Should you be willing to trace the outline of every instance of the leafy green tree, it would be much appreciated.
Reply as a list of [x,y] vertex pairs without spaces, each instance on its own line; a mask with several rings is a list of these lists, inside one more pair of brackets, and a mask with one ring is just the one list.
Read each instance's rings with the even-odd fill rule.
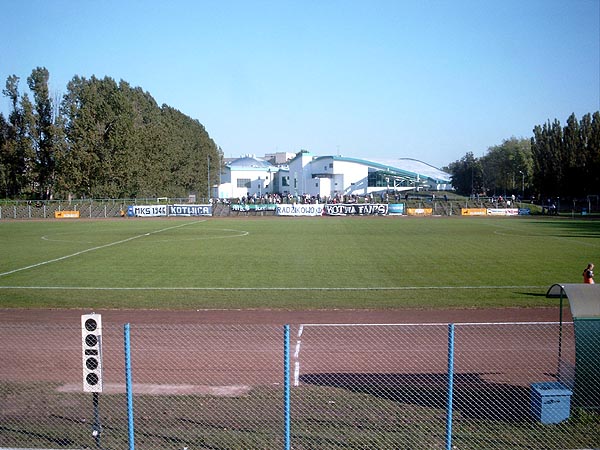
[[8,132],[9,130],[8,123],[4,117],[4,116],[0,111],[0,196],[2,193],[6,197],[8,197],[9,181],[10,175],[10,168],[8,165],[8,161],[5,160],[5,151],[8,145]]
[[495,146],[489,148],[485,156],[481,158],[482,169],[484,174],[484,184],[489,194],[496,195],[501,195],[505,196],[510,195],[524,195],[530,179],[532,163],[531,148],[531,143],[529,139],[512,137],[504,140],[502,144]]
[[596,192],[600,183],[600,112],[597,112],[592,115],[588,113],[583,116],[579,124],[579,139],[575,163],[576,167],[579,168],[579,174],[575,173],[574,175],[579,184],[578,188],[578,192],[587,195],[591,193]]
[[68,144],[64,161],[61,166],[61,190],[81,197],[116,198],[122,197],[126,192],[122,170],[128,163],[129,144],[133,126],[133,111],[123,92],[114,80],[107,77],[101,80],[93,77],[89,80],[75,76],[68,85],[61,107],[65,120],[65,131]]
[[6,136],[4,144],[1,149],[1,159],[5,170],[8,174],[5,180],[5,192],[8,197],[30,196],[33,191],[34,181],[33,165],[35,158],[29,131],[32,125],[33,109],[27,95],[20,96],[18,87],[19,79],[16,75],[12,75],[7,78],[5,89],[1,92],[10,99],[11,108],[6,126]]
[[483,174],[481,165],[479,160],[474,156],[472,152],[468,152],[463,158],[450,164],[446,169],[452,176],[452,185],[457,192],[462,195],[474,195],[480,193],[483,187]]
[[32,169],[35,174],[36,180],[35,184],[38,192],[38,196],[44,199],[50,199],[54,184],[56,163],[55,156],[57,143],[55,138],[57,133],[52,114],[53,110],[48,88],[49,74],[48,69],[37,67],[27,79],[29,88],[33,94],[34,102],[29,133],[35,154],[35,158]]
[[533,178],[536,186],[542,196],[552,197],[560,194],[563,182],[562,147],[562,128],[559,121],[555,119],[554,123],[549,121],[542,126],[538,126],[534,127],[534,136],[532,139],[532,152],[534,163]]
[[0,193],[8,197],[35,197],[45,198],[74,196],[78,197],[117,198],[144,196],[184,197],[191,193],[199,194],[200,198],[209,193],[209,181],[217,181],[223,155],[200,122],[167,105],[158,106],[150,94],[123,81],[117,83],[110,77],[88,79],[76,76],[70,81],[58,109],[50,97],[48,88],[49,72],[44,68],[39,67],[33,70],[27,81],[33,102],[27,93],[20,95],[18,88],[19,77],[9,76],[3,94],[10,99],[12,109],[7,119],[0,115]]
[[585,187],[585,194],[598,193],[598,186],[600,186],[600,112],[597,111],[592,115],[590,127],[586,129],[585,138],[586,160],[586,165],[588,176],[588,183]]
[[499,145],[490,147],[485,155],[478,159],[469,151],[461,160],[451,163],[446,169],[452,176],[452,184],[458,193],[465,195],[523,195],[530,187],[530,180],[532,168],[531,144],[529,139],[511,137]]
[[558,120],[534,127],[534,135],[531,141],[533,161],[533,176],[535,184],[541,195],[545,197],[582,197],[597,190],[599,178],[600,128],[600,113],[596,112],[592,115],[587,114],[578,122],[576,117],[573,113],[567,120],[566,124],[563,128]]
[[[118,84],[110,78],[99,79],[74,77],[68,85],[61,109],[65,119],[65,128],[68,145],[65,159],[61,167],[61,191],[73,192],[80,196],[109,197],[162,196],[183,197],[191,193],[205,193],[208,180],[208,160],[219,161],[221,157],[214,142],[199,122],[166,105],[159,108],[151,95],[122,81]],[[216,164],[211,169],[215,178],[220,164]]]
[[583,177],[581,177],[581,173],[585,166],[585,153],[583,149],[579,124],[575,114],[571,114],[567,120],[567,124],[563,129],[563,141],[562,162],[564,179],[562,189],[563,195],[572,196],[576,196],[583,191]]

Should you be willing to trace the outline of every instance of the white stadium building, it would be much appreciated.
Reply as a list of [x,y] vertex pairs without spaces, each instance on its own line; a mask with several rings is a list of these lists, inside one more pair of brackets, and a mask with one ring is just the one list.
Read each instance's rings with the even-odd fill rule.
[[284,163],[280,163],[282,154],[270,155],[269,160],[249,155],[227,162],[222,170],[220,184],[215,187],[217,197],[224,199],[273,194],[290,195],[306,195],[324,198],[331,198],[341,195],[348,196],[352,195],[364,196],[376,193],[425,190],[442,191],[451,189],[451,175],[426,163],[414,159],[404,158],[386,160],[372,159],[363,159],[340,156],[317,156],[303,150]]

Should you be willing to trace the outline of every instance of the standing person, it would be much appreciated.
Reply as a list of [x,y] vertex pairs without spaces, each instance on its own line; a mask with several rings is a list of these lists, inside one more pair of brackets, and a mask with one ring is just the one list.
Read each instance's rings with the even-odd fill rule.
[[586,268],[583,272],[583,277],[584,283],[589,284],[595,284],[594,281],[594,275],[593,273],[594,265],[593,263],[589,263]]

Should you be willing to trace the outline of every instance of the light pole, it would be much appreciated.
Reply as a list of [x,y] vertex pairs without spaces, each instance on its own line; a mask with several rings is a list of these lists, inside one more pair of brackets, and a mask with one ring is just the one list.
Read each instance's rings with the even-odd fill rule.
[[386,196],[388,200],[389,203],[389,177],[387,177],[385,178],[386,182]]
[[471,166],[471,199],[475,198],[474,197],[474,169],[472,164]]
[[210,189],[210,155],[207,155],[207,202],[210,201],[211,194]]
[[269,189],[268,191],[271,196],[274,192],[273,179],[273,174],[272,169],[270,166],[268,169],[268,177],[269,177],[268,181],[268,185]]
[[520,170],[519,172],[522,176],[522,202],[524,199],[524,172]]

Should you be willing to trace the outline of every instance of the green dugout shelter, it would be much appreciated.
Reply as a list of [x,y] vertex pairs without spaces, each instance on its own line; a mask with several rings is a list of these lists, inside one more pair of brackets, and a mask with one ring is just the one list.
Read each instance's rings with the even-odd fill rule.
[[[549,288],[546,297],[551,298],[560,298],[561,317],[560,321],[562,330],[562,314],[563,298],[568,298],[573,319],[575,335],[575,380],[573,396],[573,402],[578,407],[600,410],[600,284],[582,284],[555,284]],[[559,341],[559,355],[561,343]]]

